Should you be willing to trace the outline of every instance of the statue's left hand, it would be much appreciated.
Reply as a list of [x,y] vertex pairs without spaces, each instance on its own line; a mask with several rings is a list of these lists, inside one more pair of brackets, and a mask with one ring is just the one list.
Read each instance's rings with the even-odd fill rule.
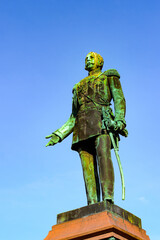
[[60,141],[60,137],[59,137],[53,133],[51,135],[47,136],[46,135],[46,139],[51,138],[50,141],[46,144],[46,148],[48,146],[52,146],[59,142]]
[[125,127],[125,124],[121,121],[117,121],[116,123],[116,127],[118,131],[122,131]]

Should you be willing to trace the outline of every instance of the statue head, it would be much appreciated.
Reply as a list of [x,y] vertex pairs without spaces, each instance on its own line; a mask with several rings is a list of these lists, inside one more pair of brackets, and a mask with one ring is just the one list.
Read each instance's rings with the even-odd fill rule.
[[85,69],[89,71],[89,72],[94,70],[99,69],[101,70],[103,66],[104,62],[104,61],[101,55],[98,54],[94,52],[89,52],[91,53],[88,53],[85,59]]

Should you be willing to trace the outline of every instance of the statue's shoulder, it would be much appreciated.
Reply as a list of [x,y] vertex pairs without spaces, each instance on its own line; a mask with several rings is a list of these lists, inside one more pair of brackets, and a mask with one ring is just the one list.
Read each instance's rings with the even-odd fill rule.
[[81,81],[77,83],[73,86],[72,93],[76,92],[80,85],[81,85]]
[[77,83],[75,84],[72,90],[72,92],[77,91],[79,91],[77,90],[83,88],[83,87],[87,82],[89,78],[89,76],[86,77],[82,79]]
[[120,78],[120,75],[116,69],[110,69],[106,71],[103,73],[107,76],[115,76],[119,78]]
[[77,83],[73,86],[72,93],[74,93],[75,92],[77,87]]

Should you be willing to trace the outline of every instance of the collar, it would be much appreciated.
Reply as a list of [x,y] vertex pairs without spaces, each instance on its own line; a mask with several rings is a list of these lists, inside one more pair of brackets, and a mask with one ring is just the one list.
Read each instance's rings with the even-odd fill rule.
[[102,73],[100,69],[96,69],[94,70],[89,72],[88,75],[88,76],[100,74]]

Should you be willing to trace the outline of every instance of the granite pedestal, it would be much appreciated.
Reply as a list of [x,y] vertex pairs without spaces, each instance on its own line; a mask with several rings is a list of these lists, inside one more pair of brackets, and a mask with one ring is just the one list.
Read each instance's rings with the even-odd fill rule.
[[149,236],[146,235],[146,231],[142,229],[141,219],[137,217],[131,213],[107,201],[102,202],[91,205],[63,213],[57,215],[57,224],[52,227],[52,229],[44,240],[150,240]]

